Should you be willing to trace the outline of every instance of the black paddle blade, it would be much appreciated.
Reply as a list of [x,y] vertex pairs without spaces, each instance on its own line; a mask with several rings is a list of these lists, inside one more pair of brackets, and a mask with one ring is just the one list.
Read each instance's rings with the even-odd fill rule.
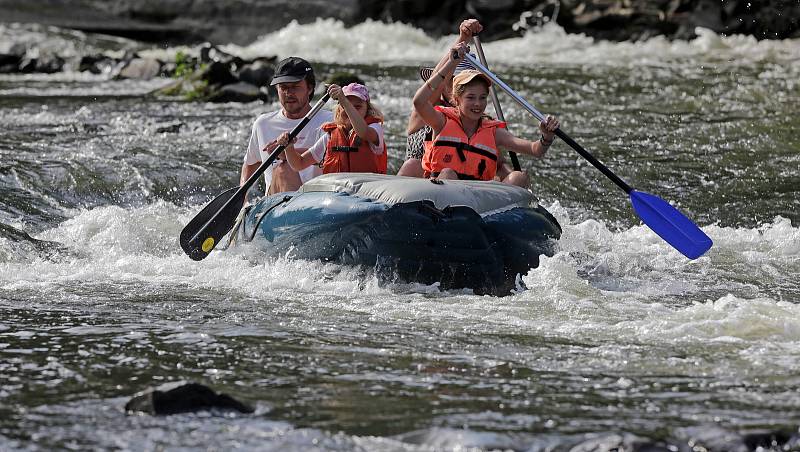
[[198,261],[204,259],[220,241],[233,227],[243,204],[246,190],[244,190],[237,196],[240,187],[234,187],[220,194],[207,205],[185,226],[180,235],[180,244],[185,253],[192,259]]

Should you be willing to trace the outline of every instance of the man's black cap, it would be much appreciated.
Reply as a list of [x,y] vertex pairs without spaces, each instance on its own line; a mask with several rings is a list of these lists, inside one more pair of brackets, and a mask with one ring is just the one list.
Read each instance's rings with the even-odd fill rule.
[[299,81],[305,79],[308,74],[314,75],[311,65],[304,59],[297,57],[289,57],[277,63],[276,71],[270,84],[272,86],[281,83],[290,83]]

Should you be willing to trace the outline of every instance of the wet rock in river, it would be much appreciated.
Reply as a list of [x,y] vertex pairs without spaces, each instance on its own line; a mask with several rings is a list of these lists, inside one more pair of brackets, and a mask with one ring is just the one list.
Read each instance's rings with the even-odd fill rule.
[[200,46],[200,61],[203,63],[209,63],[213,62],[222,63],[229,66],[241,66],[243,62],[241,58],[232,54],[228,53],[209,43],[205,43]]
[[4,54],[0,53],[0,73],[14,73],[18,72],[19,65],[22,58],[22,55],[12,54]]
[[36,57],[32,57],[27,55],[20,60],[18,68],[18,72],[25,73],[41,73],[50,74],[62,71],[65,64],[65,60],[58,56],[49,54]]
[[125,404],[125,411],[131,413],[144,413],[154,415],[167,415],[211,410],[234,411],[242,413],[253,413],[255,409],[225,394],[216,393],[209,387],[196,383],[183,383],[176,387],[172,384],[145,391],[134,396]]
[[514,7],[517,0],[468,0],[465,5],[465,9],[474,16],[485,14],[500,14]]
[[119,78],[137,79],[148,80],[153,78],[159,75],[161,71],[162,63],[156,59],[146,58],[135,58],[130,60],[127,64],[123,66],[117,76]]
[[747,448],[752,451],[759,450],[800,450],[800,438],[794,433],[787,431],[758,430],[746,432],[742,434],[742,439]]
[[274,73],[275,58],[259,58],[250,63],[244,64],[242,68],[238,71],[237,76],[240,81],[249,83],[258,87],[269,86]]
[[37,63],[37,58],[32,58],[24,57],[20,62],[18,66],[18,72],[23,73],[32,73],[36,71]]
[[194,78],[203,80],[209,85],[216,85],[220,86],[235,83],[238,81],[231,71],[230,66],[224,63],[215,61],[209,64],[195,75]]
[[205,101],[214,102],[250,102],[258,100],[267,101],[269,96],[260,90],[258,86],[245,82],[239,82],[222,86],[208,95]]
[[95,55],[85,55],[80,58],[77,65],[77,70],[81,72],[89,72],[93,74],[97,74],[110,73],[120,62],[120,61],[101,54],[97,54]]
[[274,73],[275,57],[264,57],[249,61],[206,47],[199,59],[182,57],[170,74],[166,65],[162,67],[162,73],[176,78],[175,82],[155,91],[154,95],[180,96],[188,100],[200,100],[210,102],[250,102],[258,100],[267,102],[271,96],[269,84]]
[[0,248],[0,262],[28,262],[42,259],[55,262],[64,257],[73,257],[73,251],[57,242],[36,239],[23,230],[14,227],[0,222],[0,242],[9,242],[13,244],[11,247],[5,247]]
[[171,122],[173,123],[161,124],[157,125],[155,129],[155,133],[178,133],[181,128],[185,126],[185,124],[181,122]]

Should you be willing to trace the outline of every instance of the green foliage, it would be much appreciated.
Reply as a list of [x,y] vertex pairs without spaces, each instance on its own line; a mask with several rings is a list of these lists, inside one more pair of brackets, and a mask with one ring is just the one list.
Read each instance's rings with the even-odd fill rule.
[[175,60],[176,68],[173,77],[176,78],[180,78],[189,75],[195,71],[195,67],[193,59],[188,55],[181,51],[176,52]]
[[208,64],[198,64],[197,60],[184,52],[178,51],[175,56],[175,63],[176,67],[172,77],[180,80],[176,83],[161,90],[159,94],[170,96],[182,96],[185,100],[190,101],[201,100],[208,95],[208,81],[202,79],[202,75]]
[[208,82],[205,80],[200,80],[192,83],[192,89],[188,90],[184,92],[184,98],[188,101],[200,100],[208,95]]
[[177,96],[181,94],[183,90],[182,82],[177,82],[161,89],[157,91],[158,94],[168,96]]

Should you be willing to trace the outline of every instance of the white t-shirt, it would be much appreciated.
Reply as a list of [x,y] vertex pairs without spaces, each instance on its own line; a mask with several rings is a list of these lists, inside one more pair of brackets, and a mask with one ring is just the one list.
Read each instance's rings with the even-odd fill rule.
[[[323,133],[321,137],[309,149],[311,155],[318,163],[323,160],[330,136],[328,133]],[[374,154],[381,155],[384,151],[384,131],[381,123],[375,123],[368,125],[378,133],[378,141],[377,145],[370,144],[370,148]],[[299,148],[301,146],[295,146]],[[315,165],[311,167],[317,167]]]
[[[244,159],[244,164],[251,165],[265,161],[270,153],[262,151],[268,144],[274,141],[284,132],[289,132],[304,119],[288,119],[281,110],[260,115],[253,124],[247,152]],[[328,136],[321,128],[322,124],[333,121],[333,113],[328,110],[321,110],[316,114],[297,136],[297,140],[294,145],[298,149],[309,148],[323,136]],[[300,178],[303,183],[323,173],[319,166],[313,165],[299,172]],[[264,179],[268,190],[271,183],[273,166],[277,163],[277,159],[264,173]]]

